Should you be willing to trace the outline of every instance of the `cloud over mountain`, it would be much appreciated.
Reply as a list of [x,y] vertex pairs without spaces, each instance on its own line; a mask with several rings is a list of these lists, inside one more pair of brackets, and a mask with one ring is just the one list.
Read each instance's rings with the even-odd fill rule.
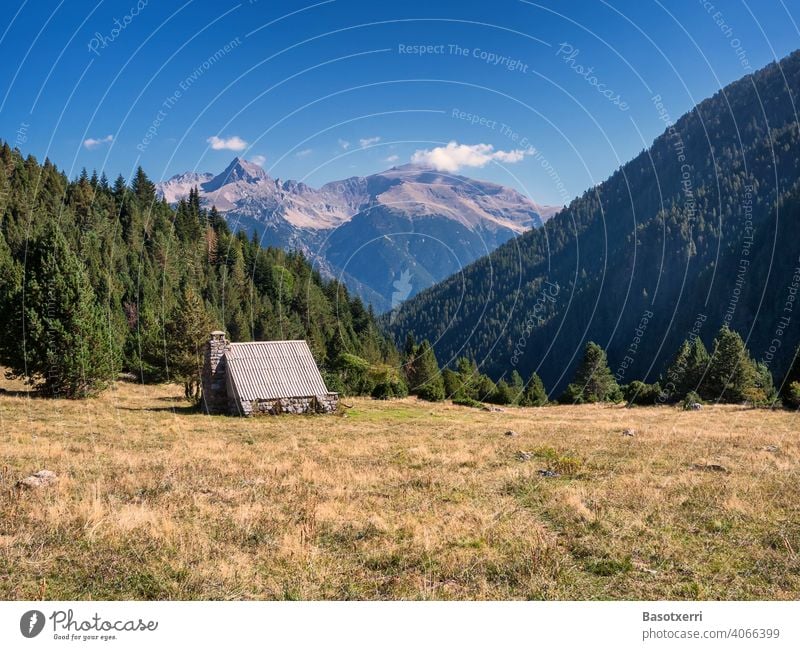
[[228,138],[221,138],[217,136],[212,136],[207,139],[207,143],[210,144],[213,150],[220,150],[241,151],[245,149],[248,143],[238,136],[232,136]]
[[509,164],[520,162],[525,156],[534,153],[531,149],[524,150],[518,149],[509,151],[495,150],[493,145],[482,143],[471,145],[460,144],[455,141],[450,141],[447,145],[425,150],[418,150],[412,155],[411,163],[431,166],[438,171],[454,173],[465,167],[481,168],[492,161],[496,161]]

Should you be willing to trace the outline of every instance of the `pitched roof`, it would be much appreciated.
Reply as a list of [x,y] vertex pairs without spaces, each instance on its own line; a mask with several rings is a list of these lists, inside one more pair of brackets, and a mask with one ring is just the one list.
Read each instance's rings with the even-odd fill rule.
[[228,372],[239,398],[246,402],[261,399],[270,399],[292,397],[308,397],[329,394],[329,392],[305,340],[241,343],[231,343],[225,354]]

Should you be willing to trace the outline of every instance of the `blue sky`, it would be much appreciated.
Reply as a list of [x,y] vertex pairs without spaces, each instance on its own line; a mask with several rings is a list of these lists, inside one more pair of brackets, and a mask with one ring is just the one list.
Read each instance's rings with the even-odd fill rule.
[[84,167],[129,176],[139,163],[155,181],[186,170],[221,171],[235,154],[259,161],[274,177],[302,179],[315,186],[330,180],[375,172],[413,160],[515,187],[543,204],[561,204],[599,181],[652,142],[664,127],[652,98],[658,94],[673,120],[726,84],[800,47],[800,1],[649,0],[574,2],[499,0],[494,2],[414,1],[391,3],[338,0],[269,1],[43,0],[6,0],[1,9],[0,138],[41,159],[47,156],[73,177]]

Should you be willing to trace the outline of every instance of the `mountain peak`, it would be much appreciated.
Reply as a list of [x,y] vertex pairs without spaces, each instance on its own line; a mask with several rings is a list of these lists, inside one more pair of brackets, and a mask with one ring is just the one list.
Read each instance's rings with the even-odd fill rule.
[[231,162],[223,173],[228,173],[228,182],[235,182],[238,180],[255,181],[263,179],[268,177],[267,173],[260,165],[256,163],[237,156]]
[[254,184],[269,178],[268,174],[264,170],[260,165],[237,156],[229,164],[225,170],[206,183],[203,188],[207,192],[212,192],[228,184],[242,182],[250,184]]

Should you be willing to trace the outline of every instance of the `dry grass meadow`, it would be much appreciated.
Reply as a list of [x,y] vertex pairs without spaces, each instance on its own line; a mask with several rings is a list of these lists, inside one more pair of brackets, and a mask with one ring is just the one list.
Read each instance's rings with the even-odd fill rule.
[[[303,416],[251,419],[209,417],[191,412],[179,398],[180,387],[120,384],[97,399],[83,402],[45,401],[14,392],[20,386],[2,381],[8,392],[0,394],[0,599],[797,599],[800,593],[800,415],[722,406],[689,413],[672,408],[554,407],[487,412],[445,404],[356,400],[346,416]],[[60,478],[56,486],[27,492],[13,488],[19,479],[40,469],[54,470]],[[554,469],[558,477],[540,477],[541,469]],[[636,429],[635,437],[621,435],[625,428]]]

